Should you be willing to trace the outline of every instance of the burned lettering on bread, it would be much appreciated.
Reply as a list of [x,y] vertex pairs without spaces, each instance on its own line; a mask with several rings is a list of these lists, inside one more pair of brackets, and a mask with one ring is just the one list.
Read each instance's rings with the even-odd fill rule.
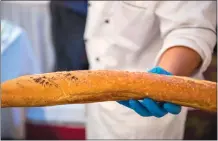
[[54,80],[55,80],[57,79],[53,76],[49,79]]
[[52,86],[58,88],[60,86],[58,84],[54,82],[52,78],[48,78],[46,79],[47,81],[45,83],[47,86],[52,87]]
[[23,88],[25,87],[18,82],[16,83],[19,87]]
[[58,84],[54,83],[52,84],[57,88],[58,88]]
[[44,87],[49,86],[47,87],[51,87],[53,84],[50,82],[49,81],[44,75],[43,77],[33,78],[33,81],[38,84],[42,85]]
[[46,86],[51,87],[52,86],[52,82],[51,84],[48,80],[44,80],[39,84],[42,84],[45,88]]
[[71,75],[72,74],[69,73],[65,74],[66,77],[71,76]]
[[45,84],[45,80],[43,80],[39,83],[43,85]]
[[33,78],[34,82],[38,83],[39,84],[44,85],[45,80],[41,77],[37,78]]
[[71,80],[78,80],[78,78],[74,76],[73,77],[72,75]]
[[67,79],[72,81],[73,80],[77,80],[79,79],[75,76],[71,76],[73,75],[71,73],[67,73],[63,75],[65,76],[63,77],[67,78]]
[[42,80],[39,76],[39,78],[33,78],[33,80],[37,83],[38,83]]

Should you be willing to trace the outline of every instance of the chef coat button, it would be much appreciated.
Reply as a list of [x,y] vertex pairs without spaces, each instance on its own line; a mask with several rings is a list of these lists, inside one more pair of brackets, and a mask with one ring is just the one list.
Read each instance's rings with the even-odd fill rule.
[[87,39],[84,39],[84,43],[88,42],[87,41]]
[[91,6],[90,2],[88,2],[88,6]]
[[106,18],[105,23],[109,23],[109,20],[107,19]]
[[100,61],[99,57],[96,57],[96,61]]

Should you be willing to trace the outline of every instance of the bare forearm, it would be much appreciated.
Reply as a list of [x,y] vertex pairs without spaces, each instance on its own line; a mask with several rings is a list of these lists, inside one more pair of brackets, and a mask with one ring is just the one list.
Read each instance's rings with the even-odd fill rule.
[[159,66],[166,70],[170,72],[174,75],[183,76],[188,76],[192,75],[201,64],[201,58],[199,54],[193,50],[189,48],[180,46],[176,46],[172,48],[171,48],[164,52],[160,59],[158,66]]

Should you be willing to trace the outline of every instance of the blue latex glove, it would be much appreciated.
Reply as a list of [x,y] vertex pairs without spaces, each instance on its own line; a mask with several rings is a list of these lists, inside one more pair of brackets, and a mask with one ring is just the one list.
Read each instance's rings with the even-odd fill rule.
[[[118,103],[123,105],[129,108],[134,110],[135,112],[144,117],[154,116],[159,118],[162,117],[168,113],[174,114],[175,115],[180,113],[181,111],[181,106],[166,102],[156,102],[153,100],[149,98],[145,98],[145,99],[139,101],[137,100],[132,100],[118,101]],[[172,74],[159,67],[156,67],[151,70],[148,72],[153,73],[167,75],[172,75]]]

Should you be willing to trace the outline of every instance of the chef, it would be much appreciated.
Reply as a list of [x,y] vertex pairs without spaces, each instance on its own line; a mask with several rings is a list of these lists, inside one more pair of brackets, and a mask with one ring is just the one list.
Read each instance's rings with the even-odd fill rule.
[[[90,1],[89,5],[87,22],[85,34],[86,48],[91,70],[102,69],[137,71],[156,73],[164,75],[173,75],[193,77],[199,79],[204,79],[202,74],[207,68],[211,61],[211,55],[216,42],[216,1]],[[139,101],[134,100],[88,104],[86,108],[88,117],[87,130],[87,139],[182,139],[184,132],[184,125],[186,120],[187,108],[168,103],[157,102],[151,99],[143,99]]]

